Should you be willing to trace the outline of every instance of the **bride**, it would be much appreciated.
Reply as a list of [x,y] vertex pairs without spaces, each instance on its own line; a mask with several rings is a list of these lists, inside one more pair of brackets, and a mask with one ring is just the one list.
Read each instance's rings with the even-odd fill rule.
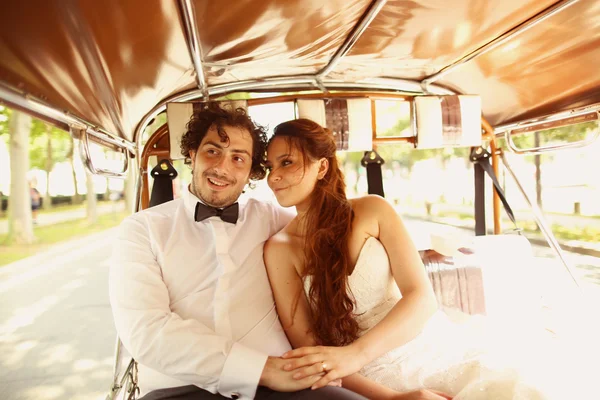
[[279,316],[288,337],[295,350],[286,355],[291,360],[285,369],[296,370],[298,378],[320,371],[325,375],[313,388],[321,387],[333,380],[341,378],[343,386],[369,398],[384,399],[401,399],[403,392],[418,389],[439,390],[435,398],[476,399],[543,399],[539,392],[523,382],[516,372],[498,364],[490,354],[486,332],[465,329],[452,322],[438,307],[434,293],[419,255],[397,212],[383,199],[374,195],[350,200],[346,198],[343,176],[337,163],[335,141],[330,131],[307,119],[297,119],[278,125],[269,144],[267,158],[268,184],[283,207],[296,207],[297,217],[266,243],[264,257]]

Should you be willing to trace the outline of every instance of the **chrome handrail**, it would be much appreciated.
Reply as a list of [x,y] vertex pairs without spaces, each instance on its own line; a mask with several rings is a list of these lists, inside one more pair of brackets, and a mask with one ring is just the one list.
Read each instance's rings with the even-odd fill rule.
[[316,81],[320,83],[339,63],[344,56],[349,52],[384,6],[388,0],[374,0],[360,20],[354,27],[343,43],[337,50],[334,55],[325,67],[321,71],[317,73]]
[[198,29],[194,5],[191,0],[179,0],[179,7],[184,24],[184,28],[186,33],[186,39],[188,50],[196,72],[196,79],[198,88],[203,94],[205,100],[208,96],[206,77],[203,67],[203,61],[202,48],[200,42]]
[[514,142],[511,133],[513,131],[505,131],[504,137],[510,151],[515,154],[520,155],[527,155],[540,154],[555,151],[566,149],[580,148],[585,147],[591,144],[597,140],[600,135],[600,128],[598,128],[592,137],[578,142],[550,145],[534,147],[529,149],[519,149]]
[[103,168],[96,167],[93,163],[89,147],[88,131],[82,129],[78,131],[80,140],[79,144],[80,156],[83,163],[92,174],[115,178],[126,178],[126,176],[129,164],[129,152],[127,148],[123,146],[119,147],[124,156],[124,164],[121,171],[115,171]]
[[594,104],[570,110],[557,112],[539,117],[524,120],[507,124],[496,126],[494,128],[494,135],[499,138],[503,137],[505,131],[510,130],[529,128],[535,126],[568,118],[576,117],[595,112],[600,112],[600,103]]
[[44,117],[58,126],[59,128],[67,130],[71,129],[82,130],[106,143],[113,145],[119,148],[126,148],[132,153],[136,153],[136,145],[132,142],[113,135],[102,129],[97,127],[92,123],[65,111],[59,109],[46,103],[38,98],[20,90],[0,82],[0,101],[4,101],[9,105],[19,108],[38,116]]
[[[522,155],[527,155],[538,154],[560,150],[567,149],[580,148],[588,146],[595,142],[600,136],[600,126],[596,129],[591,137],[581,141],[575,142],[541,146],[535,147],[528,149],[522,149],[516,146],[513,139],[513,130],[517,128],[519,129],[530,128],[554,121],[560,120],[562,118],[555,118],[553,119],[548,119],[515,126],[514,128],[504,131],[504,138],[510,151],[515,154]],[[588,114],[592,114],[588,111],[586,112],[572,113],[571,117]],[[600,122],[600,112],[596,111],[596,121]]]
[[[135,360],[131,358],[127,367],[119,381],[118,376],[117,376],[112,385],[108,394],[105,399],[108,400],[114,400],[116,395],[124,388],[130,393],[132,391],[139,391],[137,384],[137,364]],[[131,378],[133,386],[130,387],[126,387],[127,380]]]

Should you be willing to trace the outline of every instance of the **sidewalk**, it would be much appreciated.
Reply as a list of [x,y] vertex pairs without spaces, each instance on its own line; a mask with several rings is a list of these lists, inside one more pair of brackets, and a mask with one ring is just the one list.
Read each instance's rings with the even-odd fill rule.
[[[72,210],[62,212],[60,211],[49,213],[42,213],[38,215],[38,223],[33,227],[45,226],[68,221],[80,219],[84,219],[86,215],[85,203],[82,209]],[[125,210],[125,201],[119,201],[117,202],[99,203],[97,206],[98,215],[120,212]],[[0,221],[0,234],[8,234],[8,220],[4,219]]]
[[[589,226],[600,227],[600,218],[589,216],[559,214],[557,213],[543,212],[545,218],[549,225],[558,224],[570,228],[582,228]],[[433,208],[445,212],[455,212],[463,214],[472,215],[474,214],[474,210],[473,206],[462,205],[440,204],[433,204]],[[533,212],[529,210],[513,210],[517,222],[527,220],[534,220]],[[504,210],[501,212],[504,220],[506,217]],[[486,203],[486,209],[490,206]],[[424,207],[421,212],[425,212]],[[491,207],[488,211],[491,213]],[[507,229],[510,225],[506,225]]]
[[[401,214],[410,218],[447,225],[467,230],[474,232],[474,225],[473,221],[450,217],[432,217],[424,215],[416,215],[410,212],[398,210]],[[572,240],[557,240],[560,246],[563,250],[585,255],[596,257],[600,257],[600,243],[595,243]],[[530,232],[525,232],[525,235],[532,244],[548,247],[550,247],[546,239],[541,233],[537,235]],[[508,230],[513,228],[509,221],[503,221],[503,229]],[[489,234],[493,234],[493,224],[487,224],[487,229]],[[557,220],[552,218],[552,215],[547,215],[546,219],[549,224]],[[579,217],[575,216],[575,223],[580,224],[585,217]],[[561,215],[559,216],[562,221],[570,217]],[[600,223],[599,221],[593,223]]]

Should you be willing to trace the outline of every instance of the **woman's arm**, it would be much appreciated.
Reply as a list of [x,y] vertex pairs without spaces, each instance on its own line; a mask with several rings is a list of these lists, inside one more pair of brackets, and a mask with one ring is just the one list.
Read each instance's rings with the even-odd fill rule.
[[356,201],[353,205],[357,221],[357,226],[368,227],[369,233],[378,238],[384,246],[389,257],[393,276],[403,297],[379,323],[349,346],[339,347],[320,346],[299,348],[288,353],[283,357],[290,357],[291,369],[297,369],[303,367],[300,371],[307,375],[314,372],[314,363],[318,360],[326,360],[330,372],[312,387],[322,387],[332,380],[342,378],[356,372],[362,367],[383,354],[408,342],[419,334],[428,320],[438,308],[437,301],[419,255],[400,217],[386,200],[376,196],[367,196]]
[[377,196],[367,196],[359,201],[359,206],[367,218],[374,218],[377,222],[379,233],[378,237],[389,256],[393,276],[402,295],[401,300],[394,306],[383,320],[355,342],[358,347],[368,362],[395,348],[399,347],[416,337],[421,331],[425,324],[438,308],[437,300],[419,254],[408,233],[399,215],[387,201]]
[[[294,348],[306,346],[315,346],[316,341],[311,331],[311,316],[308,302],[304,293],[302,281],[295,268],[292,253],[289,248],[289,244],[276,237],[267,242],[264,249],[264,258],[279,317],[288,338]],[[399,393],[357,374],[354,374],[343,379],[343,386],[368,398],[383,399],[391,399]],[[321,360],[315,363],[313,368],[322,368]],[[300,372],[300,378],[307,374]]]
[[280,233],[268,240],[264,248],[264,259],[279,318],[289,340],[293,347],[300,346],[314,346],[316,342],[311,332],[311,319],[308,302],[304,294],[302,281],[294,265],[294,252],[290,249],[291,243],[287,242],[284,234]]

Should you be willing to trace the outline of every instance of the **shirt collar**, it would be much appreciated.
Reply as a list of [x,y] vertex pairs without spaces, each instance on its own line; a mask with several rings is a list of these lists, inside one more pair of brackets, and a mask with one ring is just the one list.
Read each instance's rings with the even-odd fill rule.
[[195,212],[196,204],[199,202],[206,204],[202,201],[190,191],[189,185],[188,188],[184,192],[182,196],[185,205],[186,213],[193,222],[195,218]]
[[[207,205],[205,202],[200,199],[190,191],[189,185],[187,189],[183,192],[182,196],[186,211],[186,215],[194,221],[195,221],[195,215],[196,203],[200,202]],[[240,218],[241,216],[241,212],[244,202],[238,199],[238,203],[240,206]]]

